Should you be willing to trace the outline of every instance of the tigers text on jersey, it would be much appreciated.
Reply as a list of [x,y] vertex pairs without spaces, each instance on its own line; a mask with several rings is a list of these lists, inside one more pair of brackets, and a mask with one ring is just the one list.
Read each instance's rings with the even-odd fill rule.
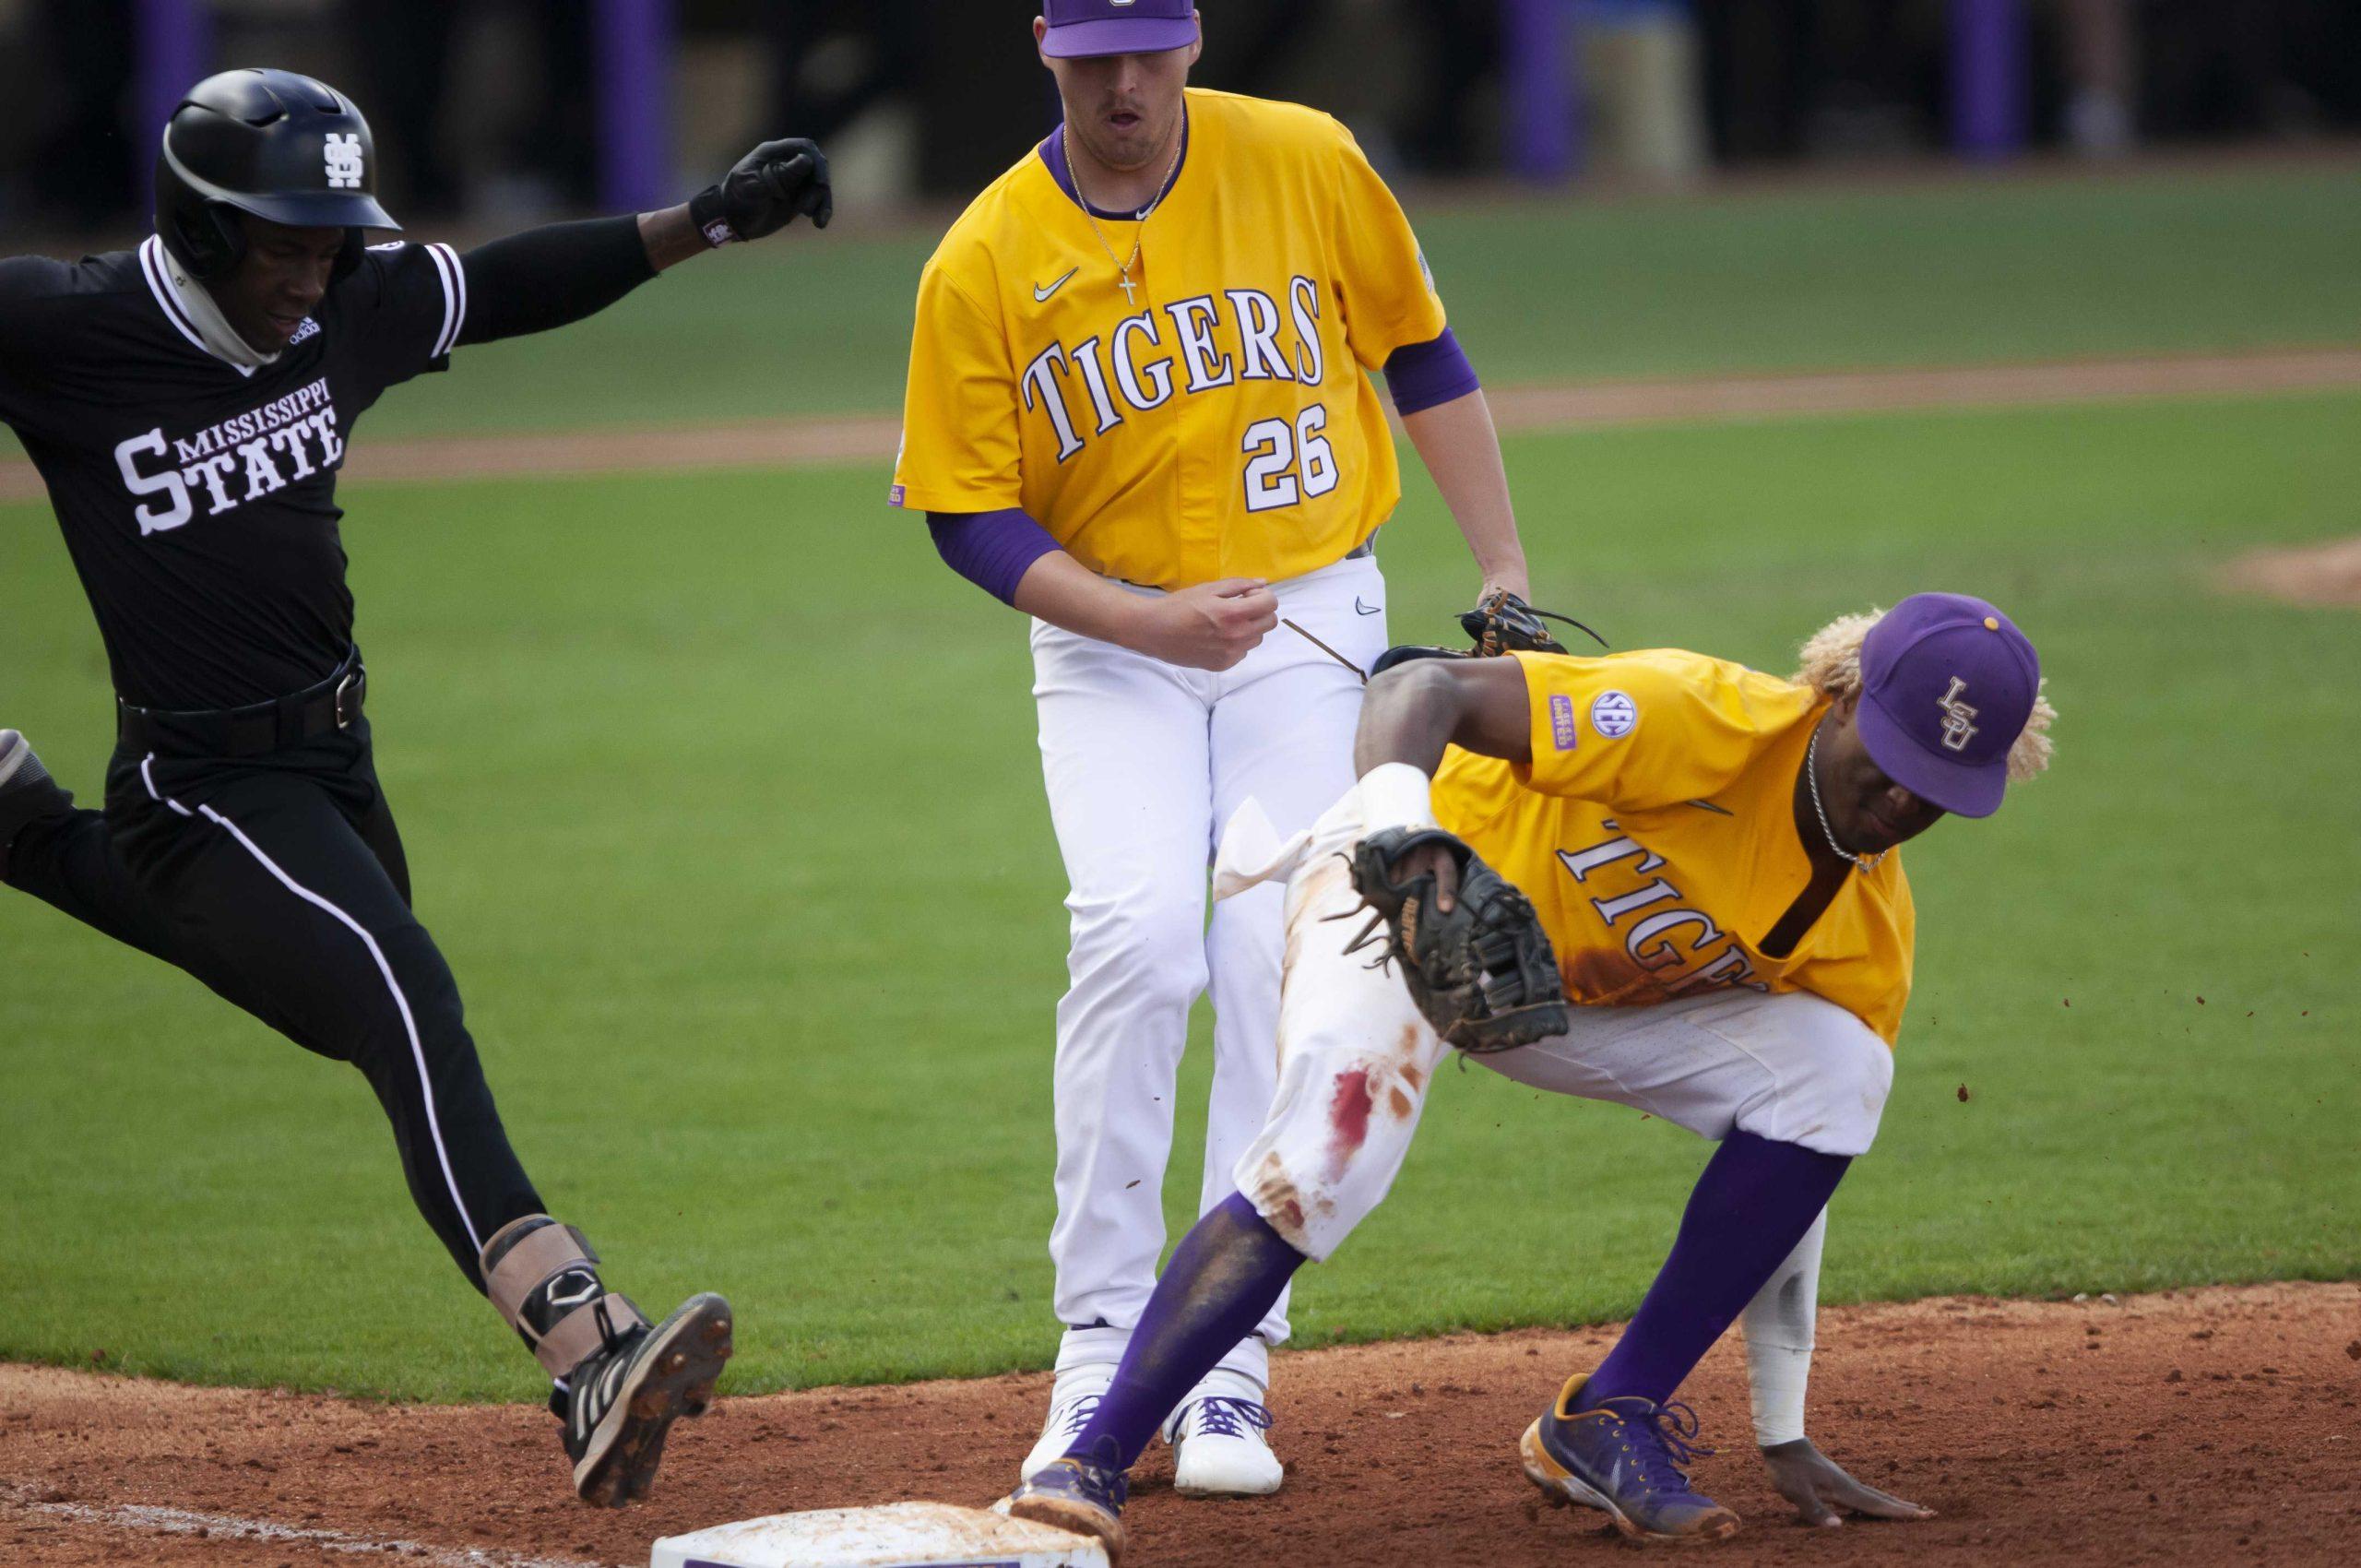
[[[1144,223],[1091,217],[1062,188],[1038,150],[984,191],[946,235],[921,279],[894,501],[915,510],[969,514],[1022,507],[1084,564],[1105,576],[1169,588],[1236,576],[1284,580],[1340,560],[1383,524],[1399,498],[1399,475],[1382,402],[1368,374],[1400,348],[1440,338],[1446,320],[1404,212],[1343,126],[1328,115],[1298,106],[1191,89],[1183,161],[1173,186]],[[1128,298],[1118,263],[1140,246]]]
[[117,694],[137,706],[180,710],[235,707],[299,691],[332,673],[351,647],[353,614],[334,488],[353,422],[390,386],[445,364],[466,317],[462,263],[447,246],[393,245],[367,251],[357,271],[335,284],[275,362],[246,369],[206,349],[165,272],[161,243],[150,237],[140,248],[67,264],[31,256],[0,259],[0,419],[16,430],[42,477],[107,648]]
[[1523,766],[1453,749],[1434,780],[1435,815],[1536,903],[1575,1003],[1640,1006],[1703,988],[1742,986],[1766,992],[1806,991],[1848,1009],[1892,1045],[1909,993],[1916,912],[1898,852],[1847,880],[1786,956],[1767,957],[1759,947],[1813,876],[1795,819],[1794,790],[1812,731],[1828,706],[1810,689],[1697,653],[1654,649],[1598,658],[1517,653],[1527,681],[1532,762]]

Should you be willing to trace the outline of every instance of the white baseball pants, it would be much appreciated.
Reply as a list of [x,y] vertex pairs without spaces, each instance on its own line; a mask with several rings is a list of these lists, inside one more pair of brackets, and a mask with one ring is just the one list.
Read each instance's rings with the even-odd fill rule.
[[[1304,829],[1354,781],[1351,754],[1364,683],[1357,674],[1284,624],[1238,666],[1222,673],[1180,668],[1035,621],[1032,637],[1043,770],[1055,830],[1071,885],[1070,989],[1057,1008],[1054,1076],[1057,1218],[1050,1238],[1057,1315],[1069,1328],[1059,1364],[1117,1360],[1153,1289],[1166,1238],[1160,1195],[1172,1140],[1176,1079],[1192,1005],[1211,982],[1215,1055],[1201,1210],[1229,1195],[1231,1170],[1264,1123],[1275,1080],[1283,888],[1267,885],[1221,902],[1207,921],[1207,874],[1217,826],[1252,797],[1282,833]],[[1281,612],[1365,671],[1386,647],[1383,581],[1373,557],[1362,556],[1275,585]],[[1221,1364],[1268,1384],[1267,1348],[1287,1336],[1285,1295],[1263,1324]]]
[[[1280,1085],[1265,1126],[1234,1168],[1233,1181],[1284,1239],[1316,1261],[1323,1261],[1384,1197],[1406,1158],[1443,1044],[1414,1004],[1397,969],[1369,967],[1375,949],[1345,950],[1368,920],[1341,854],[1362,836],[1358,786],[1325,813],[1307,837],[1280,848],[1248,832],[1228,835],[1218,867],[1223,886],[1287,874],[1285,992],[1278,1029]],[[1700,993],[1645,1007],[1573,1007],[1569,1032],[1520,1049],[1472,1058],[1483,1067],[1540,1089],[1625,1104],[1717,1141],[1735,1128],[1831,1154],[1858,1156],[1871,1145],[1892,1079],[1892,1053],[1883,1039],[1850,1012],[1806,992],[1769,995],[1738,988]]]

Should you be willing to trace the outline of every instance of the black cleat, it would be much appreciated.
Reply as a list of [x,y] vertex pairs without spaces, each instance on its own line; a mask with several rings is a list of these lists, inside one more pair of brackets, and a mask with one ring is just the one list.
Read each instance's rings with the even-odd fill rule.
[[574,1482],[578,1497],[595,1506],[618,1507],[647,1496],[652,1488],[670,1427],[679,1418],[703,1415],[712,1400],[715,1384],[732,1350],[732,1315],[729,1302],[718,1294],[701,1292],[652,1329],[636,1329],[576,1366],[564,1389],[552,1394],[552,1408],[561,1417],[565,1451],[575,1462]]

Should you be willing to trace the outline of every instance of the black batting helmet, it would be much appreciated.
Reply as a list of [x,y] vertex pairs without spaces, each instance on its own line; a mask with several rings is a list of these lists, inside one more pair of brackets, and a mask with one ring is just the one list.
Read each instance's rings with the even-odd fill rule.
[[239,69],[205,78],[184,96],[166,124],[156,167],[156,229],[164,244],[195,279],[216,279],[233,269],[243,253],[244,240],[232,210],[291,227],[344,228],[349,235],[335,273],[339,279],[360,263],[363,229],[399,230],[375,198],[376,160],[369,126],[354,103],[333,88],[307,77],[273,69]]

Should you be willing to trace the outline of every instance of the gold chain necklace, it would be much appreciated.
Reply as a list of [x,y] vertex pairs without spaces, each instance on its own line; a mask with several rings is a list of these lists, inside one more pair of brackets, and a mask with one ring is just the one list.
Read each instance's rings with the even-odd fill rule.
[[1130,275],[1141,257],[1145,224],[1168,193],[1185,145],[1185,133],[1176,143],[1176,149],[1154,200],[1139,211],[1134,220],[1139,224],[1129,260],[1119,260],[1100,228],[1087,196],[1081,191],[1078,166],[1073,156],[1070,126],[1061,125],[1061,139],[1070,178],[1089,227],[1110,262],[1118,267],[1119,285],[1126,296],[1127,307],[1135,303],[1135,291],[1138,287]]

